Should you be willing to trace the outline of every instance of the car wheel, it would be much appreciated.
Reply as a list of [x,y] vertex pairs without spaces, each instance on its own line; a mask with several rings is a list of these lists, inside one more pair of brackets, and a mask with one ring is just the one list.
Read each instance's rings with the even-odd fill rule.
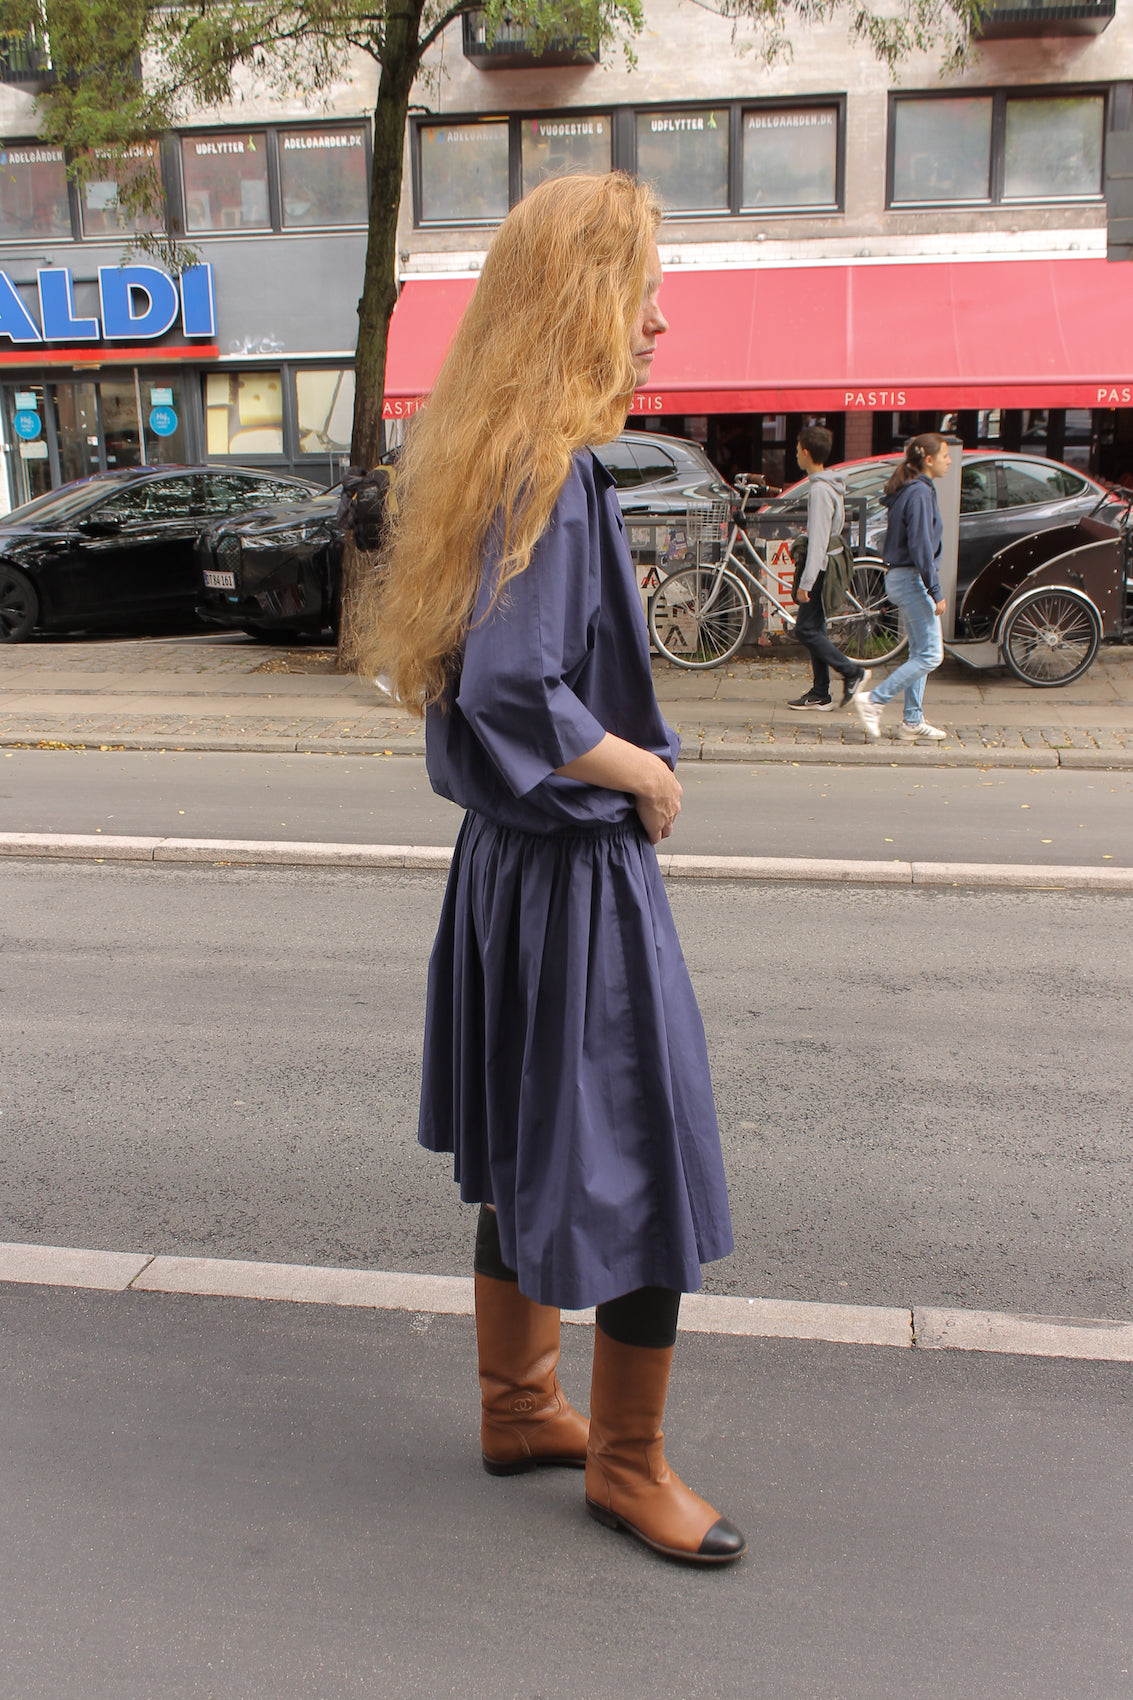
[[38,596],[32,583],[22,571],[0,563],[0,642],[19,642],[28,637],[34,628],[39,614]]
[[1015,677],[1035,687],[1061,687],[1080,677],[1094,661],[1102,637],[1101,625],[1097,610],[1086,597],[1072,590],[1038,587],[1021,597],[1007,613],[1000,639],[1004,660]]

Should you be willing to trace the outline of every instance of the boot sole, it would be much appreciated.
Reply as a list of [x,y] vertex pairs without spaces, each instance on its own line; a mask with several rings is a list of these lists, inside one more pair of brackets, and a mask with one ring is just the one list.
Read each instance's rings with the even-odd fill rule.
[[618,1514],[586,1497],[586,1506],[591,1516],[604,1526],[616,1530],[620,1529],[632,1535],[652,1550],[668,1558],[688,1563],[703,1565],[714,1565],[730,1563],[743,1556],[747,1550],[747,1543],[736,1552],[720,1555],[707,1555],[669,1547],[654,1540],[630,1522]]
[[546,1467],[559,1467],[581,1469],[585,1467],[585,1459],[563,1456],[534,1457],[504,1462],[491,1459],[487,1455],[482,1454],[483,1467],[490,1475],[502,1477],[527,1473],[533,1470]]

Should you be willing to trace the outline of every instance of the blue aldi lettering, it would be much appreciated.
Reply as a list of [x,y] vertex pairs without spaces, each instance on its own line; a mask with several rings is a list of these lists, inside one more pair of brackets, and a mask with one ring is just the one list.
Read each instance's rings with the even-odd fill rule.
[[187,268],[178,284],[164,271],[151,265],[100,267],[98,277],[101,317],[78,317],[75,309],[73,276],[67,268],[40,268],[37,276],[42,331],[7,273],[0,271],[0,336],[20,346],[50,342],[93,343],[100,341],[155,341],[166,335],[180,319],[186,339],[215,337],[217,327],[212,266],[206,263]]

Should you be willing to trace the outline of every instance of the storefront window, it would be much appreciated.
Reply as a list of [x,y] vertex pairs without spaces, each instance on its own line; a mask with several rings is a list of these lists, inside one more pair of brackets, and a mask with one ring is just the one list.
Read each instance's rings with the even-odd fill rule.
[[836,205],[837,191],[838,108],[811,109],[789,108],[776,110],[762,109],[743,114],[743,208],[750,210]]
[[611,165],[611,121],[608,115],[575,118],[542,117],[523,120],[521,131],[522,177],[525,192],[545,180],[576,170],[591,173],[607,173]]
[[189,233],[270,228],[266,134],[262,132],[226,133],[212,137],[198,136],[184,138],[181,145],[186,227]]
[[367,222],[368,192],[365,129],[357,127],[346,129],[283,131],[279,138],[283,225],[287,227],[363,225]]
[[31,144],[0,147],[0,238],[68,238],[72,235],[64,155],[63,150]]
[[1004,199],[1064,199],[1100,195],[1102,188],[1102,160],[1104,100],[1101,95],[1006,100]]
[[915,203],[987,201],[990,191],[990,165],[993,101],[991,97],[965,97],[953,99],[902,99],[896,103],[893,136],[893,203]]
[[11,505],[19,506],[47,492],[51,487],[51,472],[47,430],[47,409],[44,386],[37,383],[19,383],[13,387],[4,386],[4,409],[7,435],[15,450],[12,463]]
[[728,150],[729,111],[704,109],[699,111],[643,112],[637,115],[637,176],[656,185],[668,211],[729,211]]
[[227,373],[209,373],[204,376],[207,450],[209,455],[283,454],[283,406],[282,375],[278,368]]
[[421,201],[422,222],[488,222],[503,219],[509,207],[509,139],[507,122],[497,121],[485,123],[453,125],[421,125],[419,132]]
[[138,212],[120,204],[120,188],[143,176],[156,172],[159,166],[157,144],[148,143],[129,148],[124,164],[99,156],[95,175],[83,181],[80,194],[83,230],[87,237],[114,236],[130,231],[152,232],[161,228],[163,220],[151,214]]
[[298,370],[295,375],[300,453],[307,455],[349,454],[352,433],[355,391],[355,376],[352,368]]

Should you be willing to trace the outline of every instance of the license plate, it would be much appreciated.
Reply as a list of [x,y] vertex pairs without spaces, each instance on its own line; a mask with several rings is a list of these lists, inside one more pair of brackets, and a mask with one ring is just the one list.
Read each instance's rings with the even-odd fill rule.
[[235,586],[234,572],[230,571],[205,570],[203,575],[205,587],[209,588],[233,590]]

